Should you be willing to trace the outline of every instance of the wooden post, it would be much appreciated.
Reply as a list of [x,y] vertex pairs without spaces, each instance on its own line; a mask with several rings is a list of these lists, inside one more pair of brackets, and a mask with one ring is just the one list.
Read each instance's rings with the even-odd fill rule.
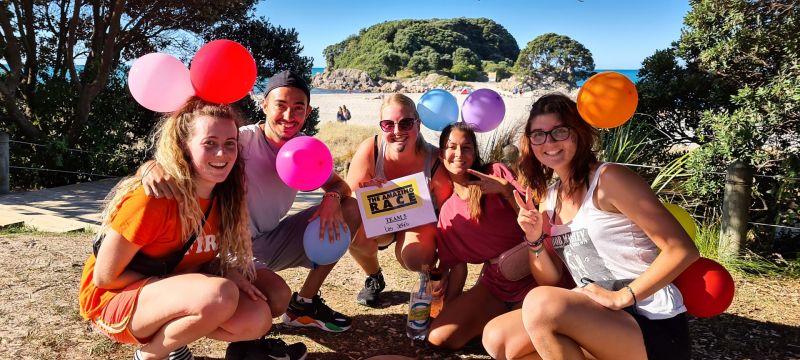
[[5,133],[0,132],[0,195],[4,194],[8,194],[10,191],[10,181],[9,168],[10,158],[9,135]]
[[751,200],[752,173],[748,165],[740,161],[737,161],[730,164],[727,169],[725,189],[723,203],[719,245],[718,251],[721,258],[726,259],[731,259],[738,256],[741,245],[746,239],[748,212]]

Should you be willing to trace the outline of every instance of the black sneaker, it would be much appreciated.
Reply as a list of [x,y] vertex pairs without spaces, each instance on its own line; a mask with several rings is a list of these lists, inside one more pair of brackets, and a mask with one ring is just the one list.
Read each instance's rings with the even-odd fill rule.
[[282,339],[270,338],[263,338],[255,340],[230,343],[226,351],[225,360],[232,360],[301,360],[305,359],[307,352],[306,346],[300,342],[288,345]]
[[288,309],[282,316],[283,323],[290,326],[305,327],[316,327],[329,332],[343,332],[350,328],[352,319],[340,313],[333,310],[325,304],[319,295],[314,296],[311,303],[301,303],[296,300],[297,293],[295,292],[292,296]]
[[367,277],[364,287],[357,296],[357,302],[362,305],[370,307],[377,308],[380,304],[380,294],[385,288],[385,282],[381,272]]

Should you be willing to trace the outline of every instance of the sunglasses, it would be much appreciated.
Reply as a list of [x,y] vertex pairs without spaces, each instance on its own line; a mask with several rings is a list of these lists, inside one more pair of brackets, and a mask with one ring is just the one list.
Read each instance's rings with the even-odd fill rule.
[[396,124],[398,129],[401,131],[410,131],[415,124],[416,120],[415,118],[404,118],[395,123],[393,120],[380,120],[379,124],[381,128],[384,132],[393,132]]
[[548,134],[554,142],[562,141],[567,139],[570,134],[570,129],[567,125],[562,125],[554,128],[549,131],[535,130],[530,133],[529,138],[532,145],[539,145],[544,144],[547,140]]

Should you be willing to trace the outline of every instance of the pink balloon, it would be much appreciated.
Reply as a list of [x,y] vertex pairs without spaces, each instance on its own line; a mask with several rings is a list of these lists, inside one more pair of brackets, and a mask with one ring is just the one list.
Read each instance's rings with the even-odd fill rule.
[[491,131],[498,127],[504,118],[505,112],[505,105],[501,96],[496,92],[490,89],[480,89],[475,91],[467,97],[462,105],[461,115],[463,121],[473,126],[475,132],[486,132]]
[[191,81],[189,70],[181,61],[171,55],[160,53],[150,53],[135,60],[129,72],[128,81],[129,90],[136,101],[145,108],[158,112],[171,112],[177,110],[191,97],[195,94]]
[[282,146],[278,153],[276,161],[276,169],[279,176],[283,181],[288,186],[301,191],[310,191],[318,188],[324,184],[331,176],[333,169],[333,159],[330,151],[326,145],[318,139],[307,136],[301,136],[292,139]]

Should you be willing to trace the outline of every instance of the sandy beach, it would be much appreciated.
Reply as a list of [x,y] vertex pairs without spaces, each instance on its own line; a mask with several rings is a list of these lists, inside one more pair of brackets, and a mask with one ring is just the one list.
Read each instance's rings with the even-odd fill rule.
[[[313,94],[311,100],[311,106],[319,108],[320,122],[336,121],[336,114],[339,106],[344,105],[350,110],[352,117],[348,124],[367,126],[375,126],[376,132],[381,102],[381,93],[352,93],[350,94]],[[493,89],[502,95],[505,103],[506,111],[503,122],[498,129],[499,130],[512,126],[523,125],[527,118],[530,106],[539,96],[549,92],[543,91],[537,91],[516,95],[494,88],[492,83],[479,83],[470,83],[474,90],[485,88]],[[427,141],[437,145],[439,133],[422,126],[422,134]],[[453,92],[460,107],[468,95]],[[423,94],[419,93],[407,93],[407,95],[417,103]],[[492,132],[482,134],[478,136],[482,138],[491,136]],[[574,98],[577,94],[577,90],[567,94]]]

